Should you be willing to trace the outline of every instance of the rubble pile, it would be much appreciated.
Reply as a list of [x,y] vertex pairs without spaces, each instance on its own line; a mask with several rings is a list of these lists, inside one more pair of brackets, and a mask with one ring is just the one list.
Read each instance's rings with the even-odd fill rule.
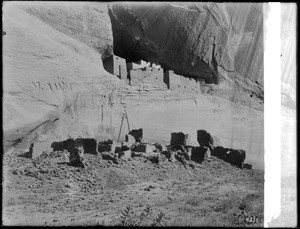
[[[246,157],[246,151],[239,149],[225,148],[221,146],[218,138],[203,130],[197,130],[197,141],[199,145],[192,145],[190,135],[182,132],[177,132],[171,133],[170,145],[165,145],[157,143],[153,143],[146,138],[143,138],[143,129],[134,129],[124,136],[126,141],[122,142],[110,140],[98,142],[94,139],[88,138],[69,139],[59,142],[53,142],[51,145],[53,152],[61,152],[64,154],[66,163],[73,166],[83,168],[88,166],[84,156],[86,153],[100,156],[104,160],[108,160],[115,164],[119,164],[121,160],[127,160],[134,157],[141,157],[145,158],[153,163],[158,164],[163,161],[173,162],[178,161],[186,168],[188,161],[193,161],[201,164],[204,161],[210,162],[212,160],[211,156],[217,157],[237,167],[242,168],[252,169],[252,165],[248,164],[243,165]],[[19,155],[21,157],[31,158],[32,152],[34,146],[32,143],[28,151],[27,151]]]
[[[240,149],[238,150],[230,148],[225,148],[221,146],[220,146],[218,147],[217,147],[213,150],[212,155],[217,157],[225,161],[231,163],[229,164],[235,165],[241,168],[243,168],[244,164],[244,161],[246,157],[246,153],[245,151]],[[248,168],[251,166],[247,165],[245,166]]]

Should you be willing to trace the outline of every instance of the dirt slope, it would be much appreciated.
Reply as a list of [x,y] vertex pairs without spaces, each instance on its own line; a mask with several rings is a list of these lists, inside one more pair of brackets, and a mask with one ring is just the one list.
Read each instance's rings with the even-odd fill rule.
[[[179,161],[171,162],[163,157],[158,164],[153,163],[146,158],[138,157],[127,159],[119,159],[119,164],[115,164],[110,161],[102,159],[101,155],[85,154],[88,166],[83,169],[70,166],[66,163],[61,151],[44,153],[38,158],[32,160],[16,156],[17,152],[12,152],[5,156],[4,176],[3,223],[7,225],[97,225],[118,225],[121,221],[121,212],[127,206],[132,205],[135,211],[139,212],[149,204],[154,214],[142,223],[151,223],[151,219],[161,211],[165,213],[163,220],[166,225],[183,226],[235,226],[250,225],[263,226],[263,173],[258,170],[239,169],[213,156],[212,161],[199,164],[190,160],[186,169]],[[260,219],[259,223],[247,223],[246,218],[252,216]]]

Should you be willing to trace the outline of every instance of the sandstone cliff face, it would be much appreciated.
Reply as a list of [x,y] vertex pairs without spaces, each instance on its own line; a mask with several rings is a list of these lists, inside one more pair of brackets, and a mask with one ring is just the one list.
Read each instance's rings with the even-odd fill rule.
[[110,19],[108,16],[107,7],[104,3],[91,3],[77,2],[79,3],[70,2],[57,3],[46,2],[42,4],[38,3],[24,4],[22,7],[25,11],[41,20],[55,29],[74,38],[83,43],[96,50],[105,58],[112,55],[112,48],[113,40]]
[[[8,147],[42,141],[44,139],[58,141],[52,135],[62,140],[69,138],[82,137],[117,139],[123,111],[120,101],[127,96],[127,109],[130,116],[131,128],[144,128],[147,137],[169,140],[169,134],[173,131],[175,118],[177,131],[186,128],[192,132],[201,128],[214,133],[220,129],[224,132],[217,135],[226,140],[227,132],[233,131],[213,124],[219,116],[207,118],[212,111],[213,102],[199,95],[198,102],[202,101],[206,108],[198,106],[192,95],[180,94],[170,91],[144,91],[132,86],[105,71],[101,60],[112,54],[113,37],[107,4],[93,3],[65,3],[6,2],[3,8],[3,62],[3,115],[4,145]],[[211,94],[217,95],[217,91],[222,98],[232,97],[234,102],[241,97],[232,89],[234,84],[242,85],[244,94],[250,98],[254,86],[249,82],[245,83],[234,73],[223,70],[227,68],[233,71],[237,64],[228,57],[235,58],[236,52],[229,49],[228,40],[233,32],[228,15],[222,12],[230,11],[224,6],[203,4],[198,6],[192,4],[187,6],[159,5],[152,4],[148,10],[142,11],[139,5],[132,7],[139,15],[123,12],[124,6],[114,8],[110,13],[114,29],[117,24],[114,20],[121,22],[114,35],[116,50],[123,50],[125,56],[164,63],[164,68],[169,67],[192,77],[206,77],[207,82],[213,82],[221,75],[224,79],[222,84],[215,85],[217,90]],[[220,55],[220,46],[224,48],[228,47],[227,55]],[[195,31],[199,32],[199,42],[194,42]],[[204,24],[198,19],[200,11],[203,15]],[[192,112],[188,107],[192,104],[197,108]],[[226,113],[227,119],[232,120],[232,113]],[[185,105],[186,108],[182,114],[178,109]],[[180,19],[185,12],[187,21]],[[122,39],[118,41],[118,31]],[[258,96],[262,91],[254,92]],[[179,107],[177,100],[182,102]],[[182,116],[187,121],[183,123]],[[213,6],[213,10],[206,10]],[[163,18],[157,20],[158,15]],[[232,29],[227,31],[227,27]]]
[[51,132],[64,139],[70,137],[91,134],[90,127],[86,125],[84,116],[92,110],[100,109],[102,105],[107,106],[108,95],[113,87],[123,83],[104,70],[102,64],[102,59],[106,55],[111,55],[112,33],[106,6],[101,4],[65,3],[6,2],[3,8],[3,29],[6,33],[3,37],[3,115],[4,145],[10,146],[21,142],[26,143],[37,140],[44,134]]
[[218,66],[229,72],[234,72],[253,81],[263,78],[263,13],[262,4],[216,3],[159,3],[143,4],[121,3],[114,3],[109,6],[109,11],[112,23],[114,38],[114,49],[117,54],[130,60],[143,59],[161,64],[166,69],[171,69],[178,73],[189,77],[200,78],[205,78],[207,82],[218,83]]

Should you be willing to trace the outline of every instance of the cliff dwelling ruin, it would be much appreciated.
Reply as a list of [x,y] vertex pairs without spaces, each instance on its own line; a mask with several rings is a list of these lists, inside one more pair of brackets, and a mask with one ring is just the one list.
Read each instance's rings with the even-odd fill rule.
[[201,84],[205,83],[204,79],[196,79],[186,77],[181,75],[175,74],[173,70],[164,70],[160,65],[142,60],[135,62],[128,62],[123,58],[116,55],[112,55],[103,61],[103,65],[105,70],[123,80],[128,83],[132,86],[142,86],[148,84],[154,86],[158,89],[164,90],[169,89],[173,91],[184,92],[188,92],[192,93],[197,94],[201,93]]

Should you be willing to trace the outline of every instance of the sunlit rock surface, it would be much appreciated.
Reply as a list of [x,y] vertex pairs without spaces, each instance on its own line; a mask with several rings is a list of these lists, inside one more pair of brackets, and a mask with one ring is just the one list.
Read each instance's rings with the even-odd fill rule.
[[176,73],[195,78],[205,78],[207,82],[218,82],[218,66],[229,72],[235,72],[245,78],[255,81],[263,78],[263,4],[239,3],[162,3],[141,4],[123,3],[111,3],[109,9],[114,37],[114,49],[117,54],[130,60],[145,59],[149,61],[157,62],[165,68],[174,70]]
[[[216,30],[225,29],[219,26],[211,19],[207,20],[207,28],[194,18],[194,30],[199,30],[199,26],[208,33],[201,40],[195,52],[199,53],[204,45],[209,51],[199,54],[203,60],[194,62],[200,73],[205,69],[207,81],[212,81],[219,73],[222,77],[222,84],[214,85],[203,85],[206,92],[196,95],[189,94],[189,90],[181,94],[170,90],[158,91],[145,86],[145,90],[130,85],[116,76],[110,74],[103,68],[102,61],[106,56],[112,53],[112,27],[106,3],[86,3],[50,2],[46,3],[28,2],[7,2],[3,8],[3,73],[3,116],[4,146],[30,145],[32,142],[65,140],[69,138],[86,137],[104,140],[110,139],[117,140],[124,110],[120,102],[125,100],[131,128],[143,128],[146,136],[155,140],[169,141],[171,131],[184,131],[192,134],[198,129],[205,129],[219,138],[224,146],[245,148],[249,154],[249,160],[257,158],[255,153],[261,153],[262,145],[259,139],[250,141],[251,145],[245,145],[247,139],[262,132],[261,100],[253,99],[261,96],[261,90],[257,84],[224,69],[235,66],[221,66],[224,57],[212,50],[213,41],[207,39],[210,33],[214,35]],[[174,66],[173,61],[182,61],[182,65],[177,62],[178,69],[194,71],[192,67],[181,67],[188,66],[190,55],[183,47],[189,47],[189,43],[183,43],[178,39],[177,48],[186,52],[187,58],[183,58],[170,51],[174,48],[173,42],[166,42],[162,57],[170,55],[168,64]],[[164,36],[164,27],[158,24],[152,28],[159,29],[148,34],[156,33],[150,38],[156,42],[160,41]],[[166,14],[169,9],[175,9],[173,18],[180,18],[175,14],[188,11],[179,6],[166,6]],[[185,36],[175,29],[170,41],[176,41],[176,36]],[[125,33],[122,41],[134,50]],[[146,52],[154,61],[156,51],[153,49]],[[221,23],[228,21],[222,13],[217,19]],[[215,44],[227,42],[216,36]],[[201,9],[204,13],[209,5],[203,5]],[[198,6],[189,13],[194,16],[195,9],[198,13]],[[122,130],[121,136],[127,133],[127,128]],[[237,104],[247,105],[240,107],[230,107]],[[216,7],[218,13],[226,9]],[[257,108],[252,118],[249,113]],[[161,6],[156,9],[162,16]],[[188,39],[194,33],[186,33]],[[147,21],[149,28],[153,22]],[[168,21],[161,20],[162,25]],[[236,129],[232,129],[232,125],[236,125]],[[236,139],[235,134],[242,137]],[[119,21],[129,21],[125,18]],[[231,133],[234,138],[231,143]],[[220,125],[215,124],[217,119]]]
[[14,145],[18,143],[35,141],[52,130],[56,129],[54,133],[63,138],[86,135],[93,131],[84,122],[84,112],[88,112],[92,109],[99,109],[102,104],[107,105],[108,92],[114,85],[124,83],[104,70],[102,64],[102,59],[107,54],[112,54],[112,33],[106,4],[96,4],[56,2],[6,2],[3,7],[3,45],[3,115],[4,145]]
[[64,33],[71,37],[72,37],[96,50],[105,58],[112,54],[112,49],[113,41],[111,25],[107,10],[107,7],[105,3],[89,2],[90,3],[78,2],[77,3],[71,2],[56,3],[46,2],[42,4],[38,3],[26,3],[20,7],[31,15],[36,17],[60,32]]

